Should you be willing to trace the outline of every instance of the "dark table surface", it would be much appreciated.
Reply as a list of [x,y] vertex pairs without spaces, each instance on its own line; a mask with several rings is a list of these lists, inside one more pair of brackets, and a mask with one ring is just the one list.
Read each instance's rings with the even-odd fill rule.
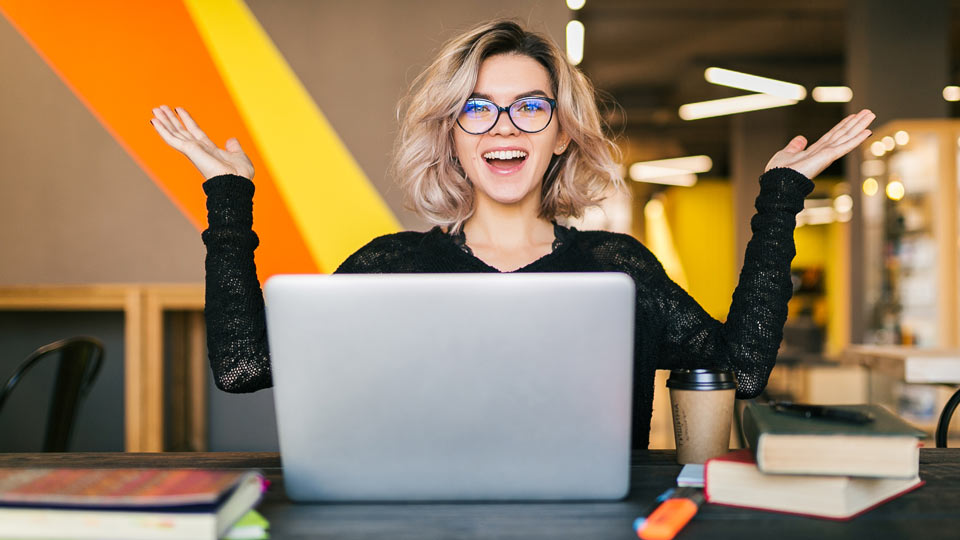
[[[151,453],[0,454],[0,467],[165,467],[262,469],[272,484],[258,510],[271,522],[271,538],[278,540],[318,538],[443,539],[499,538],[510,539],[636,539],[631,527],[633,521],[659,493],[673,485],[681,467],[675,463],[673,451],[638,451],[633,459],[631,492],[626,500],[614,502],[515,503],[484,503],[294,504],[285,497],[280,456],[274,453]],[[846,523],[706,504],[676,539],[708,538],[713,540],[766,538],[789,539],[869,538],[960,539],[960,449],[921,449],[920,470],[926,485]]]

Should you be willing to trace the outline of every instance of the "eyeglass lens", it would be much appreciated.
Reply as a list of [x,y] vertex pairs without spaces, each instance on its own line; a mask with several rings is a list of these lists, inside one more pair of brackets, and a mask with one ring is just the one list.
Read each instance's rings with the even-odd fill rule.
[[[546,128],[552,117],[552,106],[548,100],[541,98],[523,98],[512,103],[507,111],[511,121],[520,130],[531,133],[539,132]],[[472,134],[482,134],[493,128],[498,120],[500,109],[497,105],[487,100],[479,99],[469,99],[458,118],[458,122],[465,131]]]

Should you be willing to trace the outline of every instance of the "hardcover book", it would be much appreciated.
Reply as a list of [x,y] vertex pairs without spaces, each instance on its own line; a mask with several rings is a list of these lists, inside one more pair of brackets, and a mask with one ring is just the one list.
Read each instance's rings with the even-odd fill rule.
[[919,468],[919,438],[926,435],[879,405],[838,405],[831,408],[862,413],[874,418],[870,422],[859,424],[820,418],[808,418],[781,413],[764,404],[748,403],[743,412],[742,427],[745,439],[753,451],[759,471],[770,473],[912,478],[917,476]]
[[257,472],[167,469],[63,469],[12,468],[0,470],[0,538],[74,538],[135,540],[140,539],[214,539],[222,537],[232,525],[258,503],[264,490],[264,478]]
[[705,498],[710,503],[804,515],[837,520],[848,520],[885,502],[920,487],[924,482],[917,476],[910,478],[873,478],[838,476],[765,474],[759,470],[749,449],[735,451],[721,457],[708,460],[705,467]]

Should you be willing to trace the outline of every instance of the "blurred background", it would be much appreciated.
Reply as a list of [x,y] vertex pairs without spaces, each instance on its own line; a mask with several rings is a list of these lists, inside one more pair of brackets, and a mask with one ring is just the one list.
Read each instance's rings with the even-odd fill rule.
[[[507,16],[555,39],[598,87],[605,119],[622,152],[629,193],[616,193],[573,225],[627,232],[651,247],[669,271],[715,318],[725,318],[747,241],[758,177],[768,159],[798,133],[813,141],[846,115],[867,106],[877,114],[872,139],[818,178],[798,221],[793,300],[770,396],[825,403],[883,402],[932,433],[941,408],[960,380],[960,196],[958,192],[960,72],[960,1],[600,0],[443,1],[439,0],[186,0],[67,2],[0,0],[0,242],[6,254],[0,262],[0,381],[5,380],[35,348],[66,336],[93,335],[104,341],[105,360],[78,414],[69,450],[277,450],[271,390],[235,396],[216,391],[207,374],[202,316],[205,211],[202,179],[187,161],[163,144],[148,122],[153,106],[185,106],[218,145],[236,135],[256,165],[255,227],[261,239],[256,262],[262,280],[276,273],[327,272],[375,235],[429,226],[405,208],[387,168],[397,128],[397,102],[444,41],[482,20]],[[45,437],[56,365],[38,364],[0,406],[0,451],[36,451]],[[659,391],[650,447],[673,446],[666,393]]]

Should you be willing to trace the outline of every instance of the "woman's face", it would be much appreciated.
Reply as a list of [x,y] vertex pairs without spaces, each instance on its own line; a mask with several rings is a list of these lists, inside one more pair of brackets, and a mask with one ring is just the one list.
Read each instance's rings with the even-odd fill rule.
[[[504,110],[491,130],[480,135],[469,134],[458,126],[454,126],[454,139],[456,155],[467,176],[473,183],[478,205],[493,203],[512,205],[535,200],[539,206],[540,186],[552,156],[563,152],[567,139],[560,130],[555,111],[547,127],[536,133],[527,133],[517,128]],[[519,98],[534,96],[554,98],[548,71],[537,61],[527,56],[515,54],[503,54],[490,57],[481,64],[472,97],[489,100],[501,107],[508,107]]]

